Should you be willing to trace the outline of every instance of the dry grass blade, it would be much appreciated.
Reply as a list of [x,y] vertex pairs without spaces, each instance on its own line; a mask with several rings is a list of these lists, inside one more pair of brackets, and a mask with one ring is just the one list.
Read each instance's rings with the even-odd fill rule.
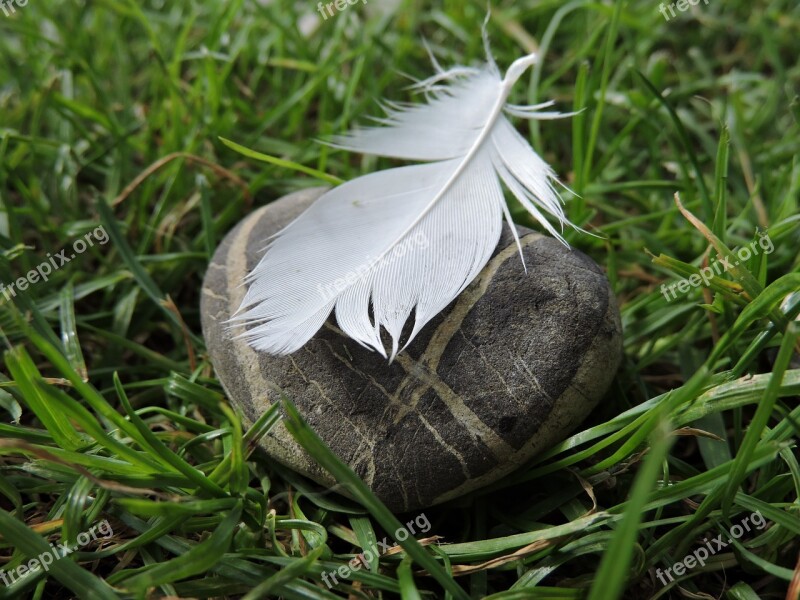
[[148,178],[165,166],[177,159],[182,159],[202,165],[212,170],[220,176],[229,180],[242,189],[243,196],[249,203],[250,197],[249,187],[245,181],[237,175],[225,168],[202,157],[183,152],[175,152],[164,157],[156,161],[139,174],[129,185],[125,187],[119,195],[111,202],[111,206],[116,206],[121,203],[126,199]]
[[452,572],[454,576],[463,576],[498,567],[513,562],[557,544],[562,538],[557,538],[546,540],[538,540],[510,554],[498,557],[477,565],[456,565],[452,567]]

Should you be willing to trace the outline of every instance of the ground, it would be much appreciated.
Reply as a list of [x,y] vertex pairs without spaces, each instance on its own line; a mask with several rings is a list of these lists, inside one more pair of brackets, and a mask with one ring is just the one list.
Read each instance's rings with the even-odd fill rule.
[[[566,238],[604,268],[622,307],[625,359],[609,394],[572,437],[491,488],[421,514],[393,515],[379,505],[292,413],[291,397],[247,431],[225,397],[207,357],[199,325],[200,282],[217,243],[243,216],[293,190],[350,179],[397,163],[347,153],[315,143],[379,113],[378,100],[411,101],[407,83],[433,73],[425,42],[442,65],[476,64],[485,59],[481,33],[487,2],[375,0],[317,5],[309,1],[104,0],[66,3],[8,0],[0,6],[0,323],[4,351],[0,376],[0,598],[335,598],[658,598],[797,599],[800,592],[800,468],[796,446],[800,420],[798,338],[800,147],[800,8],[794,0],[605,1],[493,0],[487,30],[500,68],[535,51],[542,59],[513,93],[517,105],[555,100],[558,110],[580,112],[562,121],[513,122],[574,193],[564,193],[568,217],[597,237],[570,231]],[[360,503],[316,493],[314,485],[254,452],[256,441],[284,417],[300,443],[350,487]],[[510,204],[519,223],[535,227],[521,207]],[[359,570],[347,566],[359,552],[369,559]],[[402,533],[411,522],[421,543]]]

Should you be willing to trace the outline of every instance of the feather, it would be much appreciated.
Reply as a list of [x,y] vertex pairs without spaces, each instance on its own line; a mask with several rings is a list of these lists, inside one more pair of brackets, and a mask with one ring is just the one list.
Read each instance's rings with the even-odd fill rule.
[[[392,359],[402,350],[399,345],[404,326],[413,313],[414,323],[406,347],[432,318],[444,309],[478,274],[490,258],[500,238],[504,216],[517,237],[504,197],[501,182],[551,235],[565,241],[544,215],[552,215],[562,227],[568,223],[555,187],[556,175],[506,119],[506,114],[525,119],[548,119],[564,115],[541,111],[553,103],[525,106],[505,104],[513,85],[537,57],[533,54],[515,61],[503,78],[491,58],[483,68],[458,67],[445,71],[435,63],[437,74],[412,86],[426,95],[426,104],[384,103],[385,117],[377,120],[379,126],[359,129],[333,139],[332,146],[356,152],[422,162],[369,174],[341,185],[324,194],[296,220],[272,237],[261,261],[246,278],[248,289],[239,310],[230,321],[246,327],[242,336],[256,349],[283,356],[299,349],[321,328],[333,310],[340,328],[360,344]],[[388,354],[381,338],[384,330],[392,341]]]

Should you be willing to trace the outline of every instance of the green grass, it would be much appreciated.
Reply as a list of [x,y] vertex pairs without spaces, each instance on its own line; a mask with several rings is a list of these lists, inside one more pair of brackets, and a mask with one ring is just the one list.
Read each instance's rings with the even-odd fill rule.
[[[103,0],[59,3],[33,1],[0,23],[0,282],[7,285],[101,225],[108,237],[8,302],[0,299],[3,350],[0,382],[0,569],[7,573],[47,550],[49,542],[77,545],[80,534],[107,518],[114,533],[7,587],[0,583],[0,597],[15,598],[451,598],[703,598],[796,600],[800,591],[800,520],[798,296],[779,306],[800,284],[800,64],[800,9],[795,1],[709,0],[666,23],[656,2],[502,0],[495,3],[489,29],[500,66],[538,47],[545,57],[511,99],[520,104],[556,99],[561,110],[584,110],[571,119],[517,125],[576,193],[567,203],[569,217],[601,238],[568,232],[568,240],[604,266],[622,307],[625,361],[608,396],[572,436],[499,483],[425,513],[440,545],[404,540],[401,551],[380,557],[329,590],[322,578],[418,515],[391,515],[324,446],[293,411],[290,397],[246,431],[213,374],[199,329],[199,289],[211,252],[244,215],[290,191],[356,177],[394,162],[335,151],[312,141],[344,130],[378,111],[375,99],[409,100],[406,78],[431,74],[423,36],[442,64],[480,62],[486,2],[369,1],[322,22],[313,2]],[[332,495],[260,455],[256,443],[282,416],[300,443],[348,486],[357,502]],[[668,302],[661,289],[750,244],[765,230],[774,246]],[[664,587],[657,576],[710,538],[729,533],[755,510],[767,521]],[[516,219],[531,226],[523,209],[511,205]]]

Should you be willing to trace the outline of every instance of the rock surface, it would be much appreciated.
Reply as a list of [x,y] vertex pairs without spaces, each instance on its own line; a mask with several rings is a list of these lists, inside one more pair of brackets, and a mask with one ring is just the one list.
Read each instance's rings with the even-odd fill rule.
[[[495,481],[565,437],[591,411],[611,383],[621,359],[621,329],[618,308],[605,276],[593,261],[580,252],[524,228],[519,229],[528,271],[526,276],[513,238],[506,228],[494,256],[475,281],[441,314],[426,326],[409,348],[390,365],[378,353],[370,352],[339,332],[333,316],[319,333],[298,352],[283,358],[256,352],[243,341],[233,339],[241,330],[224,323],[238,308],[246,290],[240,283],[261,257],[267,238],[294,219],[325,190],[317,189],[295,193],[249,215],[227,237],[217,251],[205,278],[201,308],[204,334],[211,360],[230,398],[252,422],[277,398],[272,383],[285,391],[320,437],[367,482],[377,495],[394,511],[410,511],[448,500]],[[336,484],[294,441],[281,424],[262,443],[270,456],[324,485]]]

